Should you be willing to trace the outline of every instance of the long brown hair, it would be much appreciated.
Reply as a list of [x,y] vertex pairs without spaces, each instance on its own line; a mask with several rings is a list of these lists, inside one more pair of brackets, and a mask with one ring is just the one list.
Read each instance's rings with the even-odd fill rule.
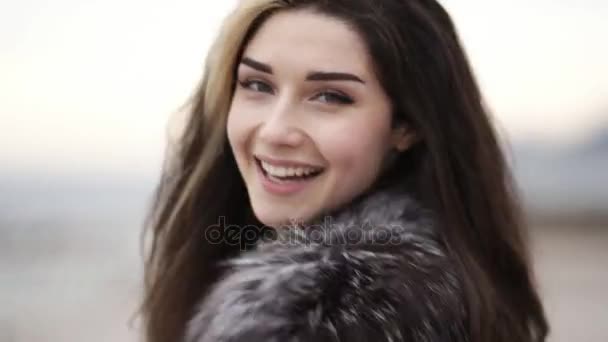
[[364,40],[375,63],[377,75],[393,102],[395,122],[406,122],[419,133],[421,140],[395,163],[388,176],[391,180],[411,184],[412,195],[436,213],[442,232],[443,241],[465,279],[466,300],[472,341],[543,341],[549,329],[533,281],[523,224],[506,162],[483,104],[480,92],[450,17],[435,0],[244,0],[227,19],[208,57],[204,77],[191,102],[190,115],[179,141],[167,155],[162,177],[148,218],[147,231],[151,239],[145,267],[145,298],[141,309],[144,319],[145,337],[148,342],[179,341],[196,303],[203,299],[222,271],[214,266],[218,261],[238,254],[241,248],[232,244],[210,243],[204,234],[222,218],[226,224],[245,226],[258,223],[252,214],[245,186],[240,176],[226,137],[226,120],[234,87],[235,71],[245,45],[265,19],[277,11],[305,8],[343,20],[359,33]]

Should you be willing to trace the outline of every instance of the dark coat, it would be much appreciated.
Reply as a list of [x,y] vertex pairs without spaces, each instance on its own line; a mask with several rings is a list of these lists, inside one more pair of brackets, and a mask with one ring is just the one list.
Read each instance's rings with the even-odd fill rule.
[[228,262],[229,270],[198,307],[187,328],[185,342],[362,341],[469,341],[461,273],[460,275],[439,239],[439,232],[431,214],[419,207],[415,201],[403,191],[392,189],[377,191],[361,196],[348,205],[311,225],[280,230],[276,239],[260,242],[256,250],[241,253],[238,257]]

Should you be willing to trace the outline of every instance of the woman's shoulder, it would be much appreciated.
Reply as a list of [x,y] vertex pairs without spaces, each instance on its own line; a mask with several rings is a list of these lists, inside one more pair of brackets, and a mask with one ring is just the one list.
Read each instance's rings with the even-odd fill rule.
[[466,341],[466,314],[460,277],[452,261],[445,252],[436,236],[432,220],[408,199],[376,196],[373,200],[351,205],[349,211],[333,216],[335,220],[305,229],[291,229],[271,242],[262,244],[257,250],[245,253],[229,262],[229,270],[206,298],[188,325],[186,342],[219,341],[306,341],[314,339],[322,341],[427,341]]

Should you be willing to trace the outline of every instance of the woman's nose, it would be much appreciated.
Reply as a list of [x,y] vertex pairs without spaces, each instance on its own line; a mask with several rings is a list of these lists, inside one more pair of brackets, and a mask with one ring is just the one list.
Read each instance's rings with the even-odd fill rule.
[[258,133],[258,138],[262,141],[270,145],[295,147],[299,145],[303,142],[305,136],[298,124],[296,109],[286,100],[284,101],[277,101],[276,103],[270,110],[264,121],[260,125]]

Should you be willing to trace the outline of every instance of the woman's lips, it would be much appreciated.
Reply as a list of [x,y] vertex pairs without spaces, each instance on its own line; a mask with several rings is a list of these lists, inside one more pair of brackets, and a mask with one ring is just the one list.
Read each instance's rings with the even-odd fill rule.
[[295,194],[305,189],[319,174],[308,177],[299,177],[287,179],[278,179],[267,174],[267,173],[262,167],[257,157],[255,161],[257,173],[263,188],[268,192],[275,195],[286,196]]
[[283,159],[273,158],[261,155],[254,155],[255,161],[263,161],[268,163],[272,165],[283,167],[299,167],[319,169],[323,169],[323,167],[321,166],[310,164],[304,162],[287,160]]

